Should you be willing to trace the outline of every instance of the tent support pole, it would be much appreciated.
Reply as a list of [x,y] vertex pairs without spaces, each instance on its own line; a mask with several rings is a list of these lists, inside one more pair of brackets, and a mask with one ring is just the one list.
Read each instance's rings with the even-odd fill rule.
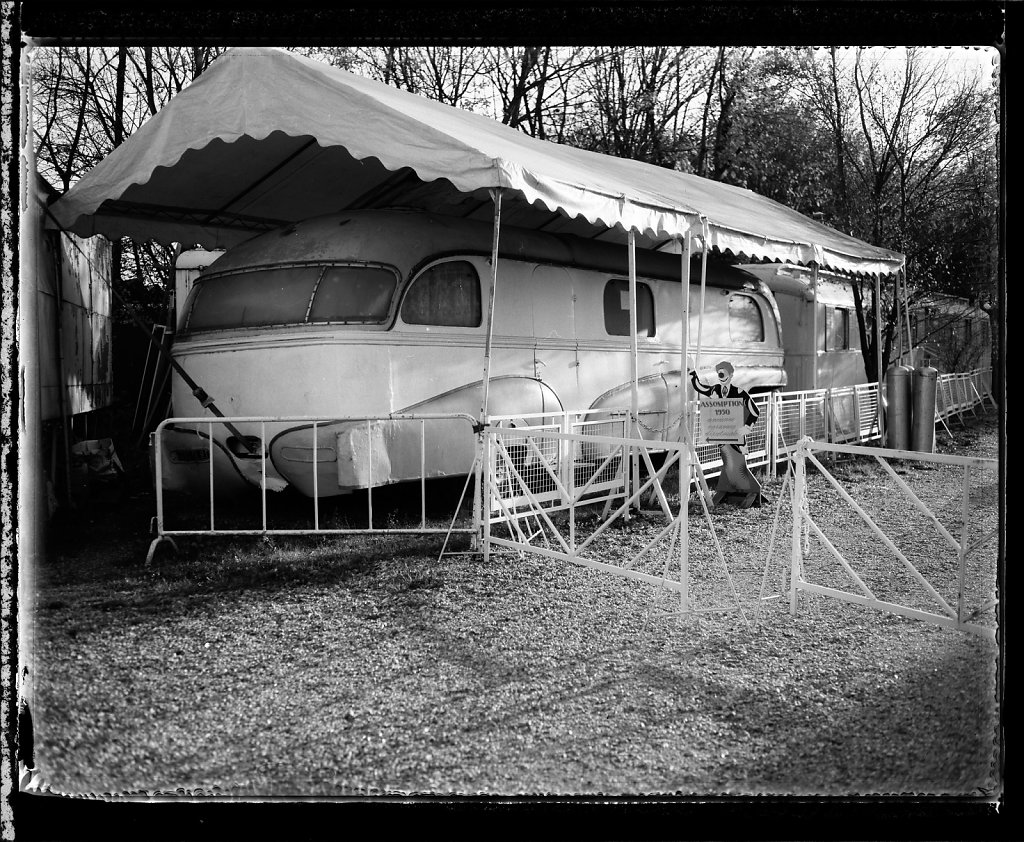
[[494,205],[492,246],[491,255],[491,273],[487,315],[482,384],[481,411],[479,422],[482,425],[487,423],[489,408],[489,388],[491,359],[493,340],[493,328],[498,269],[498,254],[502,197],[502,188],[494,188],[490,192]]
[[698,333],[694,369],[699,373],[702,344],[703,318],[705,307],[705,298],[709,233],[709,226],[706,218],[701,217],[702,233],[702,244],[701,267]]
[[876,370],[878,393],[877,404],[879,431],[882,440],[884,443],[886,434],[885,425],[885,413],[882,401],[884,384],[883,379],[883,368],[881,338],[881,274],[876,274],[874,278],[874,334],[876,354]]
[[[905,274],[901,269],[897,275],[897,307],[896,330],[898,338],[898,358],[900,365],[906,365],[904,358],[905,352],[904,347],[904,331],[903,327],[906,316],[906,287]],[[909,344],[909,334],[906,338]]]
[[902,308],[902,273],[897,272],[894,282],[894,306],[896,309],[896,317],[895,317],[897,361],[899,365],[903,364]]
[[[635,231],[630,227],[628,234],[629,311],[631,379],[630,437],[639,438],[639,408],[638,385],[639,368],[638,361],[638,338],[636,262],[635,245]],[[639,454],[631,453],[631,466],[632,488],[639,488]],[[639,509],[639,499],[636,504]]]
[[692,471],[690,449],[691,436],[689,412],[689,386],[687,358],[689,334],[689,306],[690,260],[692,245],[692,234],[688,230],[682,242],[681,255],[681,301],[682,305],[680,363],[680,414],[679,439],[685,445],[680,456],[679,481],[679,494],[682,518],[680,529],[679,551],[680,555],[680,610],[684,615],[690,610],[688,589],[689,579],[688,559],[689,543],[689,524],[688,513],[689,491]]
[[903,281],[904,308],[903,310],[905,323],[908,353],[910,356],[910,365],[914,367],[913,348],[909,304],[909,295],[907,285],[906,273],[905,269],[900,271]]
[[490,464],[483,432],[489,420],[489,393],[491,358],[493,339],[495,300],[497,285],[502,188],[491,188],[490,194],[494,207],[491,258],[491,274],[488,298],[483,368],[481,388],[481,408],[477,426],[477,480],[474,495],[474,535],[481,546],[485,564],[489,559],[489,529],[486,518],[489,492],[485,494],[485,487],[489,488]]
[[818,389],[818,364],[819,354],[822,344],[819,339],[819,333],[818,278],[818,263],[811,263],[812,269],[811,281],[813,298],[812,309],[812,332],[813,340],[811,360],[812,370],[812,389]]

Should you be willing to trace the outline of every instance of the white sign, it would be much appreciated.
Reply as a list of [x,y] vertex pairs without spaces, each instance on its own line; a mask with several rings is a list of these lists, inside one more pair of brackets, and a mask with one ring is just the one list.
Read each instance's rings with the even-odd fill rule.
[[701,398],[699,408],[698,444],[733,444],[740,445],[744,443],[743,429],[744,423],[744,400],[740,398],[720,399]]

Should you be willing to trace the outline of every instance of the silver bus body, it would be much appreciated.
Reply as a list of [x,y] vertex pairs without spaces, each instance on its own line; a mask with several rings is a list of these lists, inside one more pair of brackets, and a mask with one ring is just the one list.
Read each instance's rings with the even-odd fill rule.
[[[180,312],[173,355],[228,416],[327,416],[345,419],[403,414],[480,413],[493,229],[489,224],[412,211],[371,210],[315,218],[255,237],[220,256],[199,278]],[[629,410],[632,386],[626,248],[609,243],[504,226],[500,232],[488,414],[498,416],[585,410]],[[423,466],[413,425],[386,421],[364,424],[348,420],[318,425],[315,446],[312,424],[267,424],[264,440],[239,443],[217,423],[211,443],[204,425],[168,429],[163,445],[165,489],[208,488],[211,457],[220,492],[258,484],[264,455],[271,487],[291,486],[306,495],[330,496],[411,479],[466,474],[472,465],[476,438],[466,423],[432,422]],[[699,369],[710,371],[721,358],[734,362],[736,385],[756,393],[786,385],[779,310],[772,292],[756,276],[708,257],[703,312],[700,308],[700,257],[691,262],[689,346],[692,365],[700,333]],[[638,380],[641,432],[646,438],[677,440],[681,401],[681,257],[637,249]],[[175,378],[172,395],[173,415],[184,418],[207,414],[182,380]],[[259,438],[257,426],[239,425],[240,433]]]

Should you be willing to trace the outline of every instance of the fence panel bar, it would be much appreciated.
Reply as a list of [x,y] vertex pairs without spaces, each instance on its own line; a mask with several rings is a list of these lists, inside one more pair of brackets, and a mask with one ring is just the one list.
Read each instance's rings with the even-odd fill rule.
[[421,503],[421,527],[425,528],[426,522],[426,478],[425,431],[425,420],[420,420],[420,481]]
[[314,514],[314,529],[319,531],[319,507],[318,503],[319,499],[318,472],[318,429],[319,421],[313,421],[313,492]]
[[267,482],[266,457],[267,449],[265,445],[266,439],[266,431],[265,422],[261,422],[260,431],[261,463],[261,500],[262,528],[265,533],[267,529]]
[[215,531],[214,502],[214,449],[213,424],[210,422],[207,429],[209,446],[209,491],[210,513],[210,530]]
[[368,528],[373,530],[373,505],[372,501],[373,487],[373,449],[371,421],[368,418],[366,422],[367,434],[368,466],[368,475],[369,477],[367,491],[368,523]]
[[962,507],[962,530],[958,558],[959,567],[958,576],[957,617],[959,623],[963,623],[964,615],[964,593],[966,573],[966,562],[968,551],[968,541],[969,519],[970,513],[969,504],[971,473],[971,465],[965,465],[963,472]]

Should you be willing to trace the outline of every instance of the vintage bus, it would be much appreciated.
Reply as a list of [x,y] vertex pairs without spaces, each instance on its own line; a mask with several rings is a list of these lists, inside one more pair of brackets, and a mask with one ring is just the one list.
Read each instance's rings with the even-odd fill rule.
[[[164,433],[162,462],[164,489],[208,488],[211,457],[218,491],[230,491],[260,482],[261,463],[266,465],[269,488],[293,487],[305,495],[330,496],[414,478],[465,475],[471,468],[476,440],[468,423],[433,422],[425,455],[419,452],[415,425],[388,422],[360,423],[352,418],[450,413],[480,414],[491,271],[492,225],[417,211],[365,210],[315,218],[255,237],[222,254],[199,277],[181,308],[172,354],[226,416],[328,416],[340,420],[315,427],[309,423],[238,424],[243,442],[222,425],[174,425]],[[488,406],[489,416],[630,409],[632,375],[626,246],[505,226],[500,231]],[[710,369],[722,358],[734,362],[736,385],[755,393],[784,387],[786,380],[778,307],[772,292],[754,275],[708,257],[703,311],[700,307],[701,258],[691,261],[690,356],[701,332],[700,369]],[[645,437],[676,439],[680,414],[682,313],[680,256],[640,249],[636,250],[639,407]],[[174,417],[207,415],[184,381],[175,377],[172,400]]]
[[780,311],[788,391],[796,391],[851,386],[873,381],[866,370],[857,321],[854,295],[850,280],[822,269],[814,282],[811,269],[794,265],[772,263],[740,266],[763,281],[773,293]]

